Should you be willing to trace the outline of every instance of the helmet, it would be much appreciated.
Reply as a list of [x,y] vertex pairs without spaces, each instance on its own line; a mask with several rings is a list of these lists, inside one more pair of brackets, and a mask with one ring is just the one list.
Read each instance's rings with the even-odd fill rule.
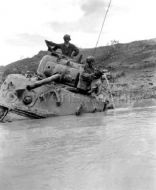
[[94,56],[88,56],[86,59],[87,64],[88,63],[92,63],[96,61],[95,60]]
[[64,40],[68,39],[66,40],[71,40],[70,35],[66,34],[65,34],[63,38]]

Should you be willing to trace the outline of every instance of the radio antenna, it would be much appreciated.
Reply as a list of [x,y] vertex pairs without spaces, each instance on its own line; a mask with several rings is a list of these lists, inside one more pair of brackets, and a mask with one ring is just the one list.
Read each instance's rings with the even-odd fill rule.
[[95,47],[93,51],[93,56],[95,56],[98,43],[99,43],[100,37],[105,23],[107,15],[109,11],[111,5],[111,1],[113,0],[110,0],[105,14],[104,17],[100,31],[98,37]]

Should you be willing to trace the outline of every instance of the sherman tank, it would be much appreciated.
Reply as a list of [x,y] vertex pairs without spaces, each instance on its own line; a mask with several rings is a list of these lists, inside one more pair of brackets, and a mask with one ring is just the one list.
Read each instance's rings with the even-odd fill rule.
[[79,74],[84,66],[76,61],[67,57],[58,55],[57,52],[53,54],[44,56],[41,61],[38,67],[37,72],[37,76],[30,77],[29,75],[16,74],[12,74],[8,75],[6,79],[3,83],[0,90],[0,121],[3,122],[30,118],[37,119],[55,116],[72,115],[76,114],[77,115],[84,113],[102,112],[106,110],[108,105],[109,99],[105,97],[101,99],[97,97],[90,94],[85,94],[78,91],[76,87],[79,80]]

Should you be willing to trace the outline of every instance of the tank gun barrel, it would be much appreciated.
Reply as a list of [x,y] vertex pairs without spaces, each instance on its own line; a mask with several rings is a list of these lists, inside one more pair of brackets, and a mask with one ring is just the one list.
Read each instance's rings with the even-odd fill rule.
[[34,83],[26,86],[27,89],[30,90],[37,88],[41,86],[49,83],[53,81],[55,81],[59,79],[60,79],[61,75],[60,74],[56,74],[54,75],[39,81],[37,81]]

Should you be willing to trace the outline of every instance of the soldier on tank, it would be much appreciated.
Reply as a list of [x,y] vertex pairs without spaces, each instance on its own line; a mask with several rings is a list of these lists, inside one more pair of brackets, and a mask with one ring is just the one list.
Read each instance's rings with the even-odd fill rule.
[[85,66],[84,64],[84,69],[80,72],[78,86],[77,84],[77,89],[81,92],[88,93],[89,89],[90,91],[91,83],[92,81],[94,76],[94,72],[95,70],[93,66],[95,61],[94,57],[92,56],[88,56],[86,59]]
[[57,49],[61,49],[63,55],[73,58],[73,57],[78,55],[79,53],[79,49],[73,44],[69,42],[71,40],[70,35],[66,34],[65,36],[64,34],[63,40],[64,38],[64,43],[59,44],[49,41],[45,40],[46,43],[48,47],[49,52],[50,51],[56,51]]
[[84,69],[80,72],[78,86],[77,84],[77,89],[79,89],[79,91],[83,93],[90,94],[92,92],[91,85],[93,80],[100,78],[102,73],[98,70],[97,71],[94,67],[95,62],[95,58],[93,56],[89,56],[86,58],[86,62],[84,66]]

